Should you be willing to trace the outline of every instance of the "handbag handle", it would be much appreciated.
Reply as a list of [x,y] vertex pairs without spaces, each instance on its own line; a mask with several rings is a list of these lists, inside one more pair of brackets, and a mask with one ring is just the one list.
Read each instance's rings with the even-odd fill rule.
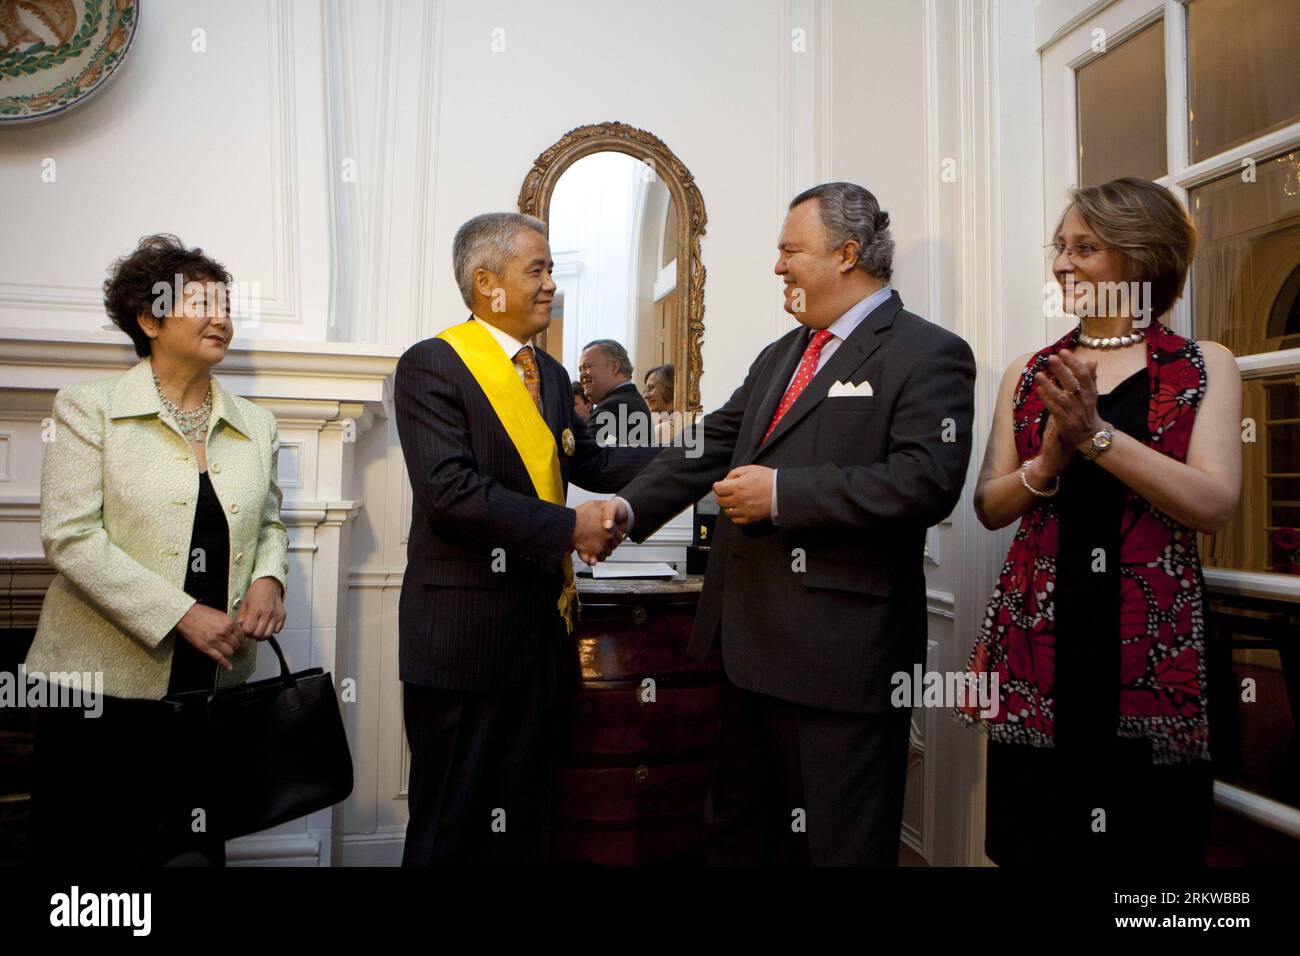
[[[267,639],[279,660],[281,681],[286,688],[292,688],[296,685],[284,654],[276,638],[273,634]],[[220,665],[214,665],[214,672],[211,695],[209,701],[219,693],[221,669]]]

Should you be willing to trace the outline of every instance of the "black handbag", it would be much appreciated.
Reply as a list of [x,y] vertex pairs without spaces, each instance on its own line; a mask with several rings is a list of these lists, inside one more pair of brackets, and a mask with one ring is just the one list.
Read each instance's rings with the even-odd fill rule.
[[223,689],[219,688],[219,668],[214,675],[212,689],[173,694],[163,698],[177,721],[177,730],[191,755],[201,754],[192,771],[214,827],[226,840],[267,829],[343,801],[353,790],[353,770],[349,747],[331,676],[318,667],[292,674],[278,642],[272,637],[268,639],[280,662],[280,676]]

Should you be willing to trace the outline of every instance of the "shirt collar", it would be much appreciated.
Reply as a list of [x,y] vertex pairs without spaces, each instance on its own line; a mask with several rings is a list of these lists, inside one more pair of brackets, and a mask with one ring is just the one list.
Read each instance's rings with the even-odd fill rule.
[[485,327],[506,353],[508,359],[512,361],[520,349],[529,347],[528,343],[522,342],[509,335],[491,323],[473,315],[470,317]]
[[[162,419],[163,406],[154,383],[152,366],[149,357],[145,357],[121,377],[113,390],[110,409],[110,418],[117,418],[156,414]],[[251,437],[251,432],[242,415],[233,396],[224,389],[216,377],[212,375],[213,404],[210,419],[212,429],[219,420],[224,420],[246,437]]]
[[829,326],[828,330],[839,340],[845,340],[870,313],[889,299],[892,294],[892,287],[886,283],[882,288],[864,298],[853,305],[839,318]]

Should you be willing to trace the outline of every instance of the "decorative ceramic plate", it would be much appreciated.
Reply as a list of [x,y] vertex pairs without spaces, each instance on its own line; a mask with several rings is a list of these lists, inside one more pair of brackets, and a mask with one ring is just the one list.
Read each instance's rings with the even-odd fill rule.
[[105,84],[123,62],[134,38],[138,17],[139,0],[0,0],[0,125],[34,121],[63,112],[90,97]]

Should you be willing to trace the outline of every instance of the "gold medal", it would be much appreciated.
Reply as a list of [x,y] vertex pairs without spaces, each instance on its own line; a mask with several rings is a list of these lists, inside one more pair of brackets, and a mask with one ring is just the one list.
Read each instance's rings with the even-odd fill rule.
[[574,434],[571,429],[565,428],[562,433],[562,446],[566,455],[573,456],[576,449],[576,440]]

